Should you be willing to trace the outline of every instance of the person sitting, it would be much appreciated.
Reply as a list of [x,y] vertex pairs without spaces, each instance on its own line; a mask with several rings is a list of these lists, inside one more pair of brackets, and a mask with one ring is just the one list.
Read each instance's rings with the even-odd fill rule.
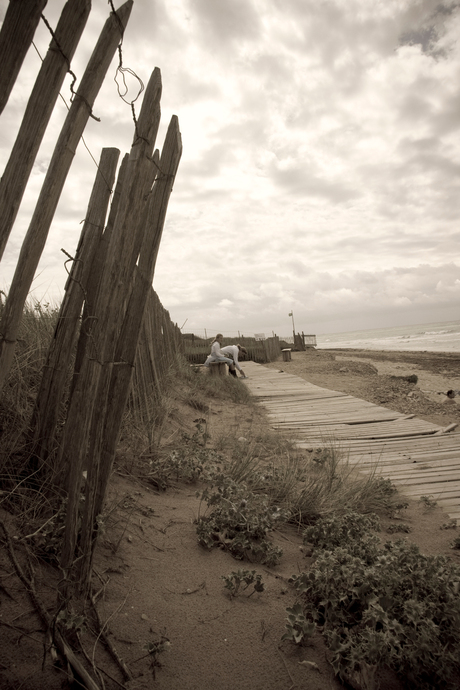
[[227,357],[223,354],[221,350],[221,346],[223,339],[223,335],[219,333],[215,338],[211,345],[211,352],[205,361],[204,366],[208,367],[213,362],[225,362],[229,367],[230,373],[236,377],[236,372],[234,363],[232,358]]
[[[221,352],[229,355],[233,360],[235,367],[239,372],[241,378],[248,378],[242,369],[239,363],[239,358],[244,358],[247,356],[247,352],[246,348],[245,348],[238,344],[239,345],[229,345],[221,348]],[[236,371],[230,373],[237,377]]]

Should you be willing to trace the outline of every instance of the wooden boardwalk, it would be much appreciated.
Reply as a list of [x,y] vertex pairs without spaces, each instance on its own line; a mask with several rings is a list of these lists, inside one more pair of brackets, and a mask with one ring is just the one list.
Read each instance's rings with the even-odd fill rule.
[[453,425],[445,428],[417,418],[413,415],[404,415],[343,393],[321,388],[291,374],[250,362],[244,362],[244,369],[249,378],[245,381],[250,391],[267,410],[273,428],[290,433],[300,448],[316,448],[334,441],[347,455],[349,461],[358,464],[363,472],[372,472],[377,464],[377,473],[389,478],[407,495],[416,500],[425,495],[430,496],[441,505],[450,518],[460,519],[460,430]]

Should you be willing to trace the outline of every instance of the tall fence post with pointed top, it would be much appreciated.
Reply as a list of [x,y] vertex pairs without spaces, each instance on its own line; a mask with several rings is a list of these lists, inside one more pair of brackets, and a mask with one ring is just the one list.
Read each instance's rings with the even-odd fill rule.
[[64,545],[60,564],[68,575],[73,562],[77,535],[76,529],[81,475],[86,458],[90,459],[88,467],[88,482],[92,484],[99,471],[99,458],[111,375],[114,366],[131,366],[123,361],[115,362],[115,348],[120,326],[123,320],[131,287],[134,268],[137,258],[134,249],[138,243],[137,234],[141,231],[140,222],[155,175],[152,156],[160,122],[161,71],[156,68],[152,74],[146,89],[127,166],[125,181],[94,309],[91,334],[91,350],[84,359],[70,402],[61,448],[62,461],[68,470],[67,487],[68,498]]
[[[0,260],[1,260],[17,215],[33,165],[64,80],[87,21],[91,6],[90,0],[69,0],[64,7],[49,47],[35,82],[14,144],[8,161],[0,181]],[[23,16],[27,15],[27,5],[36,4],[21,0]],[[0,62],[2,76],[6,66]]]
[[41,13],[48,0],[10,0],[0,32],[0,114],[3,112],[25,57],[33,39],[34,34],[40,20]]
[[47,239],[49,229],[79,141],[82,135],[96,98],[119,43],[121,30],[127,25],[134,0],[128,0],[118,10],[115,17],[112,13],[106,22],[86,69],[62,129],[46,175],[32,219],[21,248],[20,254],[0,323],[0,391],[3,386],[14,356],[16,341],[25,302]]
[[63,405],[63,396],[78,334],[81,311],[85,300],[93,262],[103,231],[120,151],[114,148],[106,149],[102,152],[79,243],[66,286],[64,299],[61,305],[58,320],[48,354],[35,404],[34,411],[31,422],[31,438],[34,448],[34,455],[40,463],[45,462],[55,446],[55,431],[60,411]]

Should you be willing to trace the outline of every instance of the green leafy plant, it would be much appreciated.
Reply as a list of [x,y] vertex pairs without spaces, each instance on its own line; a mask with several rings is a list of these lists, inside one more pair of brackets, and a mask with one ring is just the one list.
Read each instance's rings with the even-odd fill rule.
[[292,607],[286,609],[287,615],[286,631],[280,640],[285,641],[291,641],[297,645],[305,645],[315,633],[316,627],[315,622],[307,619],[301,605],[297,604]]
[[214,485],[207,488],[200,494],[201,502],[205,501],[210,511],[198,517],[196,529],[199,543],[206,548],[220,547],[225,549],[235,558],[256,561],[270,566],[278,563],[282,555],[282,550],[267,540],[268,533],[285,518],[283,512],[276,506],[271,505],[266,496],[256,494],[248,490],[246,484],[236,482],[224,474],[219,474],[214,477]]
[[351,544],[367,535],[369,531],[376,532],[380,530],[380,522],[377,515],[364,515],[352,511],[348,511],[341,515],[335,514],[323,518],[317,521],[315,525],[306,528],[303,534],[304,542],[311,543],[315,546],[323,549],[342,546],[346,544]]
[[380,521],[377,515],[363,515],[350,510],[341,515],[334,514],[320,519],[313,525],[306,528],[303,534],[304,543],[311,544],[317,549],[334,549],[339,547],[347,548],[349,552],[366,560],[372,560],[377,552],[379,540],[375,534],[368,534],[380,530]]
[[72,632],[79,633],[85,629],[86,625],[86,621],[85,616],[74,614],[64,609],[58,612],[56,617],[56,621],[60,626],[68,632]]
[[438,506],[436,499],[435,501],[432,495],[422,495],[419,500],[423,507],[425,511],[429,511],[432,510]]
[[386,531],[391,534],[392,533],[408,533],[412,531],[412,529],[410,525],[403,523],[398,523],[396,524],[392,524],[388,526]]
[[191,435],[184,432],[180,442],[176,448],[165,456],[156,453],[149,459],[146,477],[157,489],[164,490],[170,486],[172,482],[181,480],[193,483],[199,480],[207,480],[216,473],[218,467],[222,460],[221,456],[214,450],[206,447],[207,432],[202,420],[196,420],[196,433]]
[[376,674],[381,667],[391,668],[408,686],[423,690],[435,688],[456,689],[460,675],[460,662],[457,652],[460,642],[460,601],[458,597],[460,568],[443,556],[423,556],[417,547],[404,541],[388,542],[378,549],[361,528],[365,524],[353,518],[342,523],[329,520],[315,526],[317,531],[309,535],[322,547],[311,570],[292,577],[291,581],[302,601],[302,610],[306,620],[311,620],[323,628],[324,637],[331,653],[330,663],[342,681],[350,683],[360,676]]
[[79,637],[81,633],[85,633],[88,629],[86,617],[79,613],[75,613],[70,610],[69,602],[67,602],[67,607],[60,610],[55,617],[56,628],[60,630],[64,637],[70,644],[76,648],[82,647],[81,645]]
[[[401,515],[402,511],[407,509],[409,505],[410,504],[406,501],[398,501],[391,505],[388,511],[390,517],[393,518],[399,518]],[[385,480],[388,481],[390,480]]]
[[256,592],[260,593],[264,591],[264,585],[261,574],[256,574],[256,571],[243,570],[239,569],[238,571],[233,571],[229,576],[221,576],[224,581],[226,590],[229,590],[230,596],[233,597],[242,592],[252,585],[253,585],[253,591],[247,596],[252,596]]
[[147,653],[130,663],[134,664],[147,657],[150,657],[150,666],[154,681],[156,674],[156,669],[162,667],[162,665],[158,658],[159,655],[170,650],[171,644],[168,638],[163,633],[155,640],[150,640],[141,648]]

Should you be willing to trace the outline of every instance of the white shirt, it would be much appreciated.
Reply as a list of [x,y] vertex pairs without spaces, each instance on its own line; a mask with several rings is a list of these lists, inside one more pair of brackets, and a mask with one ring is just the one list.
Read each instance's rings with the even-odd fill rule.
[[233,358],[234,363],[236,367],[241,372],[241,368],[238,362],[238,358],[239,352],[237,345],[230,345],[222,348],[221,347],[221,352],[230,354]]
[[220,344],[217,340],[212,343],[211,348],[211,356],[219,357],[220,356],[224,356],[220,347]]

